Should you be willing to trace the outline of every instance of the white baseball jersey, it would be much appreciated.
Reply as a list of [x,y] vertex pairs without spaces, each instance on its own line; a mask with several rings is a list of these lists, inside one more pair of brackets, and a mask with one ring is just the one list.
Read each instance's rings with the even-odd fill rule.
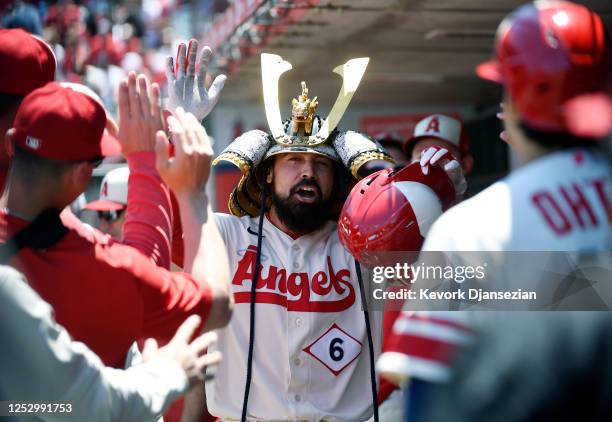
[[612,174],[606,157],[587,149],[570,149],[550,154],[528,163],[472,198],[452,208],[436,221],[427,235],[423,250],[438,251],[606,251],[612,250]]
[[[436,251],[481,251],[476,254],[456,254],[455,259],[478,260],[469,264],[486,265],[487,280],[492,290],[504,285],[536,292],[538,301],[557,306],[563,301],[564,305],[596,300],[604,303],[608,308],[612,306],[612,284],[596,282],[588,289],[573,292],[565,297],[558,296],[556,288],[564,275],[574,274],[575,262],[585,263],[585,268],[612,268],[612,173],[606,157],[590,149],[578,148],[552,153],[532,161],[474,197],[452,208],[435,222],[426,238],[423,250]],[[503,256],[493,251],[528,251],[533,253],[521,255],[519,261],[514,261],[517,254]],[[533,251],[564,251],[570,254],[546,254]]]
[[[330,221],[320,230],[294,239],[274,226],[264,218],[260,280],[258,284],[252,380],[247,417],[260,420],[358,421],[367,420],[372,413],[372,401],[367,336],[353,257],[343,248],[338,238],[336,224]],[[249,334],[249,309],[251,282],[256,260],[258,218],[238,217],[216,213],[216,220],[228,250],[235,302],[233,316],[228,326],[220,331],[216,349],[223,353],[223,360],[215,372],[215,378],[206,384],[207,405],[211,414],[229,420],[240,420],[246,375]],[[382,321],[382,312],[370,312],[376,357],[380,352]],[[364,271],[365,289],[369,282],[369,275]]]

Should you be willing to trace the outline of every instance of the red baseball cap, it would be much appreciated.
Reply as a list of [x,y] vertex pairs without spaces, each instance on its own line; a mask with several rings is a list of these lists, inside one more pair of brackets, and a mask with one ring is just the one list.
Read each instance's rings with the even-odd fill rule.
[[93,98],[83,93],[55,82],[51,82],[43,87],[35,90],[24,98],[15,117],[14,126],[15,132],[14,139],[15,145],[35,155],[58,161],[89,161],[106,156],[103,144],[103,135],[106,123],[106,113],[103,106]]
[[[121,146],[119,140],[108,130],[112,126],[116,132],[118,125],[112,116],[104,108],[106,115],[106,127],[103,134],[102,145],[102,155],[106,157],[109,156],[113,156],[121,154]],[[83,94],[87,95],[95,100],[104,107],[102,99],[89,87],[83,84],[72,82],[60,82],[61,86],[72,89]]]
[[0,29],[0,92],[10,94],[25,95],[55,79],[56,60],[52,48],[42,40],[31,34],[21,29]]

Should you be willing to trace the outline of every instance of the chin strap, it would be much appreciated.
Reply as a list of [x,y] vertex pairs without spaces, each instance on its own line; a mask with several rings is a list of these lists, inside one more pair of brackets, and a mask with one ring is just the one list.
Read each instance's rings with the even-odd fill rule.
[[370,324],[369,313],[367,309],[366,298],[363,282],[361,268],[359,263],[355,258],[355,267],[358,279],[364,315],[369,351],[370,379],[371,383],[372,401],[374,417],[374,422],[379,422],[379,417],[377,395],[377,382],[375,369],[374,352],[371,328]]
[[0,263],[5,264],[24,247],[29,247],[35,250],[45,250],[61,240],[69,230],[65,227],[61,221],[58,210],[54,209],[49,209],[44,211],[40,214],[26,227],[7,240],[5,244],[0,245]]
[[252,376],[253,351],[254,347],[255,331],[256,286],[259,279],[260,268],[261,264],[262,235],[265,212],[266,196],[266,188],[264,185],[262,192],[262,198],[259,217],[258,228],[258,233],[256,259],[256,263],[254,273],[252,278],[250,302],[250,316],[249,339],[249,345],[247,361],[247,370],[242,410],[241,422],[246,422],[249,396]]

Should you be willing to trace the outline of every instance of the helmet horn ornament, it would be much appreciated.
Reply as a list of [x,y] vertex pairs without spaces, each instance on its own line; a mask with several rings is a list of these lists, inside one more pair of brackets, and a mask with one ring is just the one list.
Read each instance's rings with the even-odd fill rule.
[[302,84],[302,93],[297,100],[293,99],[292,116],[292,134],[286,134],[284,130],[280,111],[278,95],[278,82],[281,75],[293,67],[279,55],[263,53],[261,57],[261,62],[263,89],[266,117],[274,140],[281,145],[290,146],[316,146],[324,143],[337,126],[351,101],[354,94],[359,86],[369,62],[369,57],[348,60],[345,64],[335,67],[333,72],[341,76],[343,81],[339,94],[328,116],[324,121],[316,134],[311,134],[312,126],[312,117],[318,103],[316,97],[312,100],[308,100],[308,90],[304,81]]

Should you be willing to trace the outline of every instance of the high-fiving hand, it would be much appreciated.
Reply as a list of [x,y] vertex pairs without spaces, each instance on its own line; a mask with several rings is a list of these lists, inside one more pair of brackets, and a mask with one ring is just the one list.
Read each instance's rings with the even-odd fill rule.
[[165,358],[173,360],[180,365],[187,375],[190,387],[200,383],[204,380],[206,368],[211,366],[220,362],[222,357],[219,351],[207,353],[207,349],[216,343],[217,339],[216,333],[210,332],[201,335],[192,340],[192,339],[202,320],[196,315],[192,315],[184,321],[182,325],[178,328],[174,336],[170,342],[159,349],[157,343],[154,339],[146,339],[142,354],[144,363],[150,361],[156,358]]
[[210,176],[213,153],[209,138],[205,130],[192,113],[186,113],[180,106],[176,111],[175,115],[168,118],[169,127],[172,134],[172,142],[174,146],[175,156],[170,158],[168,150],[169,143],[166,135],[162,130],[157,133],[156,155],[157,159],[156,166],[160,175],[174,193],[179,197],[183,194],[201,193],[205,186]]
[[142,151],[153,151],[155,147],[155,136],[158,131],[163,129],[160,94],[159,86],[155,83],[151,85],[145,75],[138,75],[134,72],[130,72],[127,79],[122,81],[119,86],[119,129],[118,138],[122,147],[122,153],[126,157],[132,153]]
[[206,45],[202,50],[199,65],[196,76],[196,62],[198,46],[198,41],[191,39],[188,47],[183,43],[179,44],[176,67],[172,57],[166,58],[166,73],[169,98],[168,108],[174,115],[178,107],[193,114],[200,121],[209,114],[217,102],[226,80],[226,76],[221,74],[216,77],[207,91],[206,86],[206,77],[210,60],[212,56],[212,50]]

